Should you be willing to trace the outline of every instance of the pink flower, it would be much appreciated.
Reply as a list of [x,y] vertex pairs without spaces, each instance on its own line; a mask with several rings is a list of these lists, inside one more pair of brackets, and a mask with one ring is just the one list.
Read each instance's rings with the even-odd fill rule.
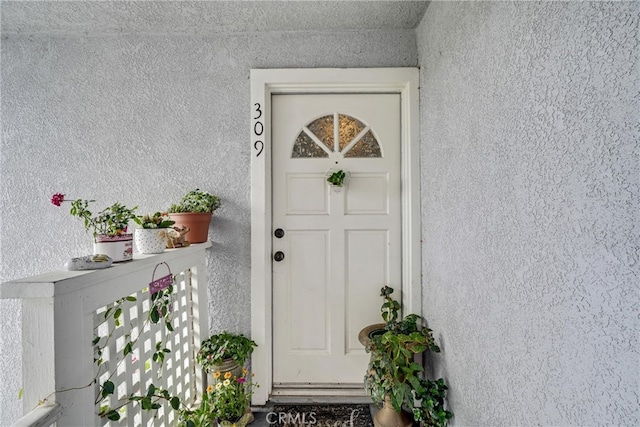
[[64,198],[64,194],[59,193],[55,193],[52,197],[51,200],[52,204],[53,204],[59,207],[65,200]]
[[245,381],[245,378],[241,377],[239,378],[237,378],[237,382],[240,383],[245,383],[246,379]]

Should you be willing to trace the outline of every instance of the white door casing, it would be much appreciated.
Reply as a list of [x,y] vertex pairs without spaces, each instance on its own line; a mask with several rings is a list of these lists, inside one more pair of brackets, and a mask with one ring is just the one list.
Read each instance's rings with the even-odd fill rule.
[[252,367],[256,381],[262,386],[253,394],[253,405],[264,405],[273,391],[273,305],[272,258],[273,248],[272,211],[272,183],[271,104],[273,95],[301,93],[310,94],[363,93],[400,94],[400,175],[402,246],[401,282],[402,300],[405,312],[421,313],[420,254],[420,234],[418,112],[418,70],[414,68],[389,68],[385,69],[325,69],[251,70],[251,122],[252,256],[251,286],[252,338],[259,344],[252,357]]
[[[273,230],[280,229],[285,235],[272,237],[273,251],[284,254],[284,259],[273,263],[273,382],[279,393],[299,392],[302,385],[308,394],[314,394],[314,388],[338,386],[347,393],[364,393],[362,379],[369,357],[358,339],[358,332],[367,325],[380,322],[380,302],[379,289],[386,285],[398,286],[401,282],[400,95],[396,94],[279,94],[271,97],[272,197]],[[348,182],[341,188],[332,188],[325,176],[336,170],[348,171]]]

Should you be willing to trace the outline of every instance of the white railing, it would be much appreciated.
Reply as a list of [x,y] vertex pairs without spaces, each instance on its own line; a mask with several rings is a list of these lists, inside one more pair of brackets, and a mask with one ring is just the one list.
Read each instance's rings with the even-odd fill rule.
[[[106,404],[115,409],[122,405],[123,397],[147,392],[150,384],[167,391],[187,404],[193,403],[202,390],[204,379],[195,359],[195,349],[199,348],[201,334],[208,334],[206,264],[206,250],[212,244],[204,243],[167,251],[158,255],[139,255],[132,261],[101,270],[78,272],[59,271],[4,283],[0,287],[0,299],[21,299],[22,314],[23,384],[23,416],[18,425],[52,425],[103,426],[111,424],[108,419],[97,414]],[[117,409],[121,419],[113,425],[142,426],[168,426],[177,424],[177,413],[171,410],[168,402],[163,401],[161,409],[145,412],[137,402]],[[149,322],[149,310],[152,305],[149,289],[151,281],[170,274],[175,277],[170,313],[173,332],[168,331],[162,322]],[[108,379],[115,385],[114,393],[105,400],[96,404],[101,384]],[[158,348],[166,348],[164,363],[160,364],[152,360]],[[94,339],[103,350],[100,368],[95,361]],[[134,342],[133,352],[123,355],[123,347],[129,342]],[[116,307],[122,308],[117,319],[112,314]]]
[[12,427],[48,427],[56,424],[61,412],[61,407],[55,403],[44,403],[39,405],[14,423]]

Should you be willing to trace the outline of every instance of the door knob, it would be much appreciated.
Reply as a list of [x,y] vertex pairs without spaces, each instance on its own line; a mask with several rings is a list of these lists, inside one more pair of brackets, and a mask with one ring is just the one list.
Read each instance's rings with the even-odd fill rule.
[[282,261],[285,257],[284,253],[281,251],[277,251],[274,255],[274,257],[273,257],[276,262],[278,262]]
[[274,231],[275,238],[282,238],[285,234],[284,230],[280,228],[279,228]]

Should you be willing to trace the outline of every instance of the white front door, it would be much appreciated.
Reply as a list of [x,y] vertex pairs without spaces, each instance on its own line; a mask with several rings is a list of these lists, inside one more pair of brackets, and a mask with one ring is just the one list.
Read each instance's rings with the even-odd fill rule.
[[[273,262],[273,389],[304,386],[309,388],[334,386],[362,388],[362,382],[369,357],[358,340],[358,333],[364,326],[381,321],[379,291],[385,284],[396,288],[395,298],[400,299],[402,270],[401,257],[402,240],[401,217],[401,121],[399,93],[379,94],[275,94],[271,98],[272,184],[272,249],[275,256]],[[327,181],[327,174],[341,169],[347,174],[346,185],[334,190]]]

